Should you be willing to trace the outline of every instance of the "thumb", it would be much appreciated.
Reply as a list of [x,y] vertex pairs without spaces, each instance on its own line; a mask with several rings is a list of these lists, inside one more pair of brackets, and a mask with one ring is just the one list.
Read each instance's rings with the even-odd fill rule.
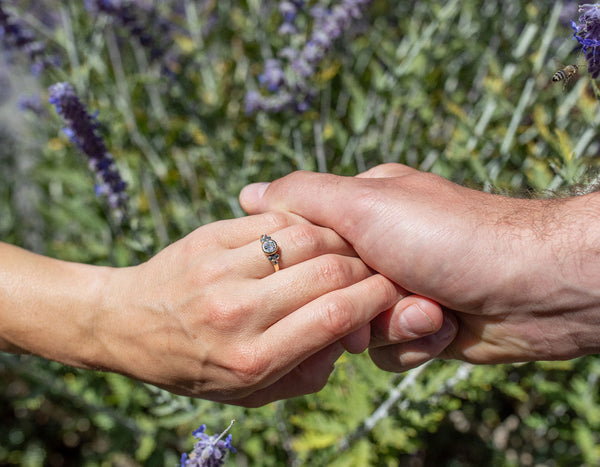
[[256,214],[262,212],[261,208],[263,195],[270,185],[268,182],[260,182],[247,185],[241,191],[239,197],[240,204],[246,213],[251,214]]
[[346,235],[355,223],[355,219],[360,219],[361,214],[353,201],[360,192],[360,187],[364,182],[356,178],[317,173],[298,171],[271,183],[258,183],[246,186],[240,193],[240,203],[243,209],[249,214],[256,214],[271,211],[278,211],[285,210],[299,215],[315,224],[331,228],[350,240]]

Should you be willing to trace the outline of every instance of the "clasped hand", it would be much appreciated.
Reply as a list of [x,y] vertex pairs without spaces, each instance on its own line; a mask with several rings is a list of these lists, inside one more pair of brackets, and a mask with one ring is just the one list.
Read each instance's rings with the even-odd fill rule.
[[[165,249],[145,264],[112,272],[108,288],[122,292],[111,295],[104,312],[95,318],[95,340],[101,342],[106,352],[100,352],[100,366],[165,388],[172,392],[224,402],[252,406],[317,391],[324,386],[335,362],[344,351],[362,352],[370,342],[370,322],[383,312],[394,308],[408,308],[423,299],[411,296],[387,278],[370,270],[357,256],[353,248],[331,229],[316,226],[295,215],[287,213],[268,213],[239,219],[222,221],[202,227]],[[260,236],[268,233],[281,247],[280,269],[277,273],[261,251]],[[426,331],[430,332],[440,323],[432,323]],[[143,295],[129,293],[135,290],[143,291]],[[438,308],[431,301],[424,305]]]
[[[271,183],[246,186],[239,199],[250,216],[206,225],[171,245],[142,265],[120,269],[71,263],[43,257],[0,242],[0,350],[32,353],[74,366],[118,372],[177,393],[251,407],[321,389],[342,351],[361,352],[368,348],[372,361],[385,370],[404,371],[435,357],[460,359],[477,364],[571,358],[600,351],[600,283],[600,194],[558,200],[513,199],[472,190],[398,164],[386,164],[355,177],[298,172]],[[279,272],[261,250],[261,235],[268,234],[280,245]]]
[[[402,372],[429,355],[459,359],[475,363],[490,363],[566,359],[599,351],[600,305],[596,292],[599,288],[600,266],[597,253],[600,249],[600,197],[598,193],[566,199],[542,200],[509,198],[465,188],[435,175],[421,172],[399,164],[384,164],[356,177],[340,177],[335,175],[297,172],[272,183],[249,185],[240,195],[241,204],[248,213],[283,211],[296,213],[315,224],[333,229],[349,242],[365,263],[404,289],[436,301],[444,307],[443,328],[432,336],[407,342],[402,319],[403,310],[395,309],[378,316],[372,323],[371,358],[383,369]],[[429,306],[424,310],[433,322],[441,324],[440,308]],[[448,345],[441,353],[440,341]]]

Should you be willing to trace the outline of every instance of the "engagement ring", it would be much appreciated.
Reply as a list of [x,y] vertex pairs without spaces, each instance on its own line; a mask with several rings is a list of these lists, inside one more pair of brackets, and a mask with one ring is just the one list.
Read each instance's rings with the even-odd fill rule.
[[261,248],[263,252],[267,257],[274,267],[275,271],[279,271],[279,266],[278,261],[280,257],[278,250],[279,247],[275,241],[265,234],[260,238],[261,244]]

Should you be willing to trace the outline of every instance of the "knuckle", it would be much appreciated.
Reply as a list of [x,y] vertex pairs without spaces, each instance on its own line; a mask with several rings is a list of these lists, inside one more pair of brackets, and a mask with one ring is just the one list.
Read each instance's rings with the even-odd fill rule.
[[285,212],[281,211],[269,211],[261,215],[264,217],[264,225],[272,226],[273,231],[280,230],[290,225],[292,221],[291,215]]
[[442,177],[434,173],[426,172],[417,172],[411,176],[410,175],[410,180],[415,184],[421,185],[422,184],[426,184],[439,185],[447,181]]
[[322,228],[316,226],[312,224],[297,224],[292,227],[289,232],[289,240],[293,248],[302,251],[306,250],[313,251],[321,251],[323,240]]
[[325,284],[329,284],[335,288],[345,287],[356,280],[358,264],[361,261],[356,258],[351,258],[334,255],[323,255],[317,259],[318,264],[314,272],[315,276],[315,280]]
[[176,242],[182,249],[184,254],[188,255],[185,257],[194,257],[208,247],[212,246],[214,248],[215,239],[213,225],[205,225],[200,227],[199,227],[188,234],[183,238]]
[[270,183],[265,192],[264,196],[268,197],[278,198],[282,192],[286,192],[290,186],[294,186],[301,181],[304,177],[301,172],[293,172],[281,178],[275,180]]
[[374,297],[378,297],[378,303],[383,303],[387,307],[396,303],[401,299],[402,294],[398,287],[392,281],[381,274],[374,274],[365,285],[368,287],[368,295]]
[[242,329],[247,323],[248,318],[251,314],[253,307],[251,303],[245,300],[234,298],[235,294],[227,294],[222,291],[216,291],[212,293],[208,292],[207,303],[204,308],[207,323],[212,327],[221,332],[231,330]]
[[379,182],[386,179],[378,179],[376,180],[366,180],[365,183],[357,184],[352,194],[352,212],[348,215],[343,216],[340,221],[339,231],[342,236],[351,239],[360,239],[367,230],[373,227],[369,223],[361,220],[372,218],[373,214],[381,211],[387,204],[386,200],[387,192],[382,189],[382,183],[388,183],[387,181]]
[[330,338],[333,339],[346,335],[354,330],[356,324],[353,318],[354,314],[352,311],[354,307],[352,303],[342,294],[331,292],[327,300],[319,308],[320,322],[323,326],[324,331],[328,333]]
[[270,369],[270,363],[268,358],[265,358],[264,354],[254,346],[250,345],[240,346],[231,353],[231,365],[238,381],[242,387],[251,387],[256,385],[266,378]]
[[336,232],[353,243],[360,240],[371,227],[370,222],[363,221],[372,217],[374,213],[381,211],[381,207],[385,205],[385,192],[378,183],[380,179],[376,180],[366,180],[362,183],[357,183],[352,192],[352,209],[344,211],[344,215],[339,217],[336,224]]
[[231,273],[231,267],[228,263],[228,261],[215,261],[205,256],[203,261],[200,261],[194,264],[194,272],[192,275],[196,284],[206,286],[206,285],[222,281],[224,277],[225,277]]

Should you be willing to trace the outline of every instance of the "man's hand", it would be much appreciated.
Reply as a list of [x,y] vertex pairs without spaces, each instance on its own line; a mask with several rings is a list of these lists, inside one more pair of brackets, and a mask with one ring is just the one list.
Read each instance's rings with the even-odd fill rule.
[[[330,227],[351,243],[365,263],[409,291],[432,299],[452,311],[458,322],[458,335],[440,356],[480,363],[488,363],[571,358],[599,350],[600,315],[598,293],[600,282],[600,222],[600,195],[558,200],[523,200],[489,194],[459,186],[433,174],[423,173],[399,164],[386,164],[353,178],[303,172],[297,172],[270,184],[256,184],[245,188],[240,197],[243,208],[250,213],[279,210],[295,213],[318,225]],[[393,338],[398,321],[391,313],[373,327],[379,331],[371,356],[384,369],[403,370],[407,368],[402,351],[407,347]],[[431,337],[409,344],[427,348]]]

